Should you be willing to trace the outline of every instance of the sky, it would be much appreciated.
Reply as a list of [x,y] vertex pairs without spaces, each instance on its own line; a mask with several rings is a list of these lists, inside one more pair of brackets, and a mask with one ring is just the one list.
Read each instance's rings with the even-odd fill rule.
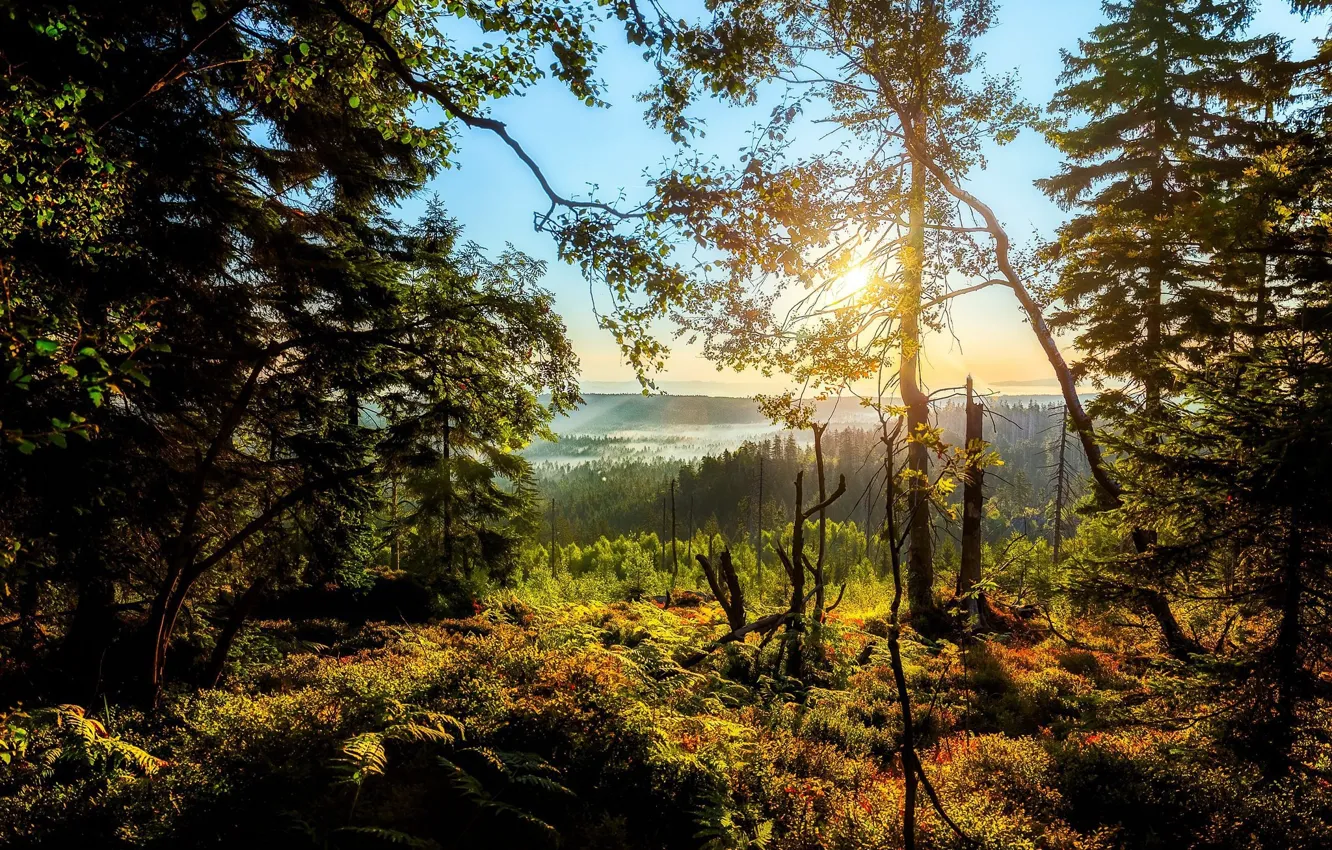
[[[497,103],[491,112],[537,161],[557,191],[565,195],[586,194],[593,185],[601,196],[642,197],[645,175],[668,158],[675,148],[663,134],[647,126],[635,94],[652,84],[652,68],[607,24],[600,29],[611,42],[599,65],[610,109],[587,108],[554,81],[542,82],[525,96]],[[633,392],[638,385],[610,335],[596,326],[594,292],[577,268],[557,261],[553,240],[533,230],[533,214],[549,205],[531,173],[498,138],[486,132],[463,130],[457,168],[442,172],[429,187],[463,225],[465,237],[496,253],[509,244],[550,264],[544,286],[553,292],[580,361],[584,392]],[[952,332],[925,340],[923,378],[930,387],[955,386],[971,373],[979,386],[1011,394],[1050,392],[1056,386],[1048,364],[1011,292],[997,286],[954,301]],[[1008,0],[1000,5],[998,25],[978,44],[990,72],[1017,71],[1024,99],[1037,106],[1048,104],[1062,66],[1060,50],[1072,50],[1103,18],[1099,0]],[[1060,157],[1037,133],[1026,131],[1014,143],[988,151],[988,167],[969,176],[967,187],[995,208],[1015,242],[1051,235],[1066,215],[1033,186],[1033,180],[1058,172]],[[783,389],[786,382],[718,370],[683,340],[675,340],[659,386],[667,392],[740,396]],[[774,86],[748,111],[705,102],[693,113],[706,119],[708,135],[694,146],[701,151],[731,158],[782,91]],[[1327,34],[1327,21],[1302,21],[1282,0],[1263,0],[1252,32],[1278,32],[1293,39],[1296,55],[1308,55],[1315,39]],[[798,141],[805,152],[817,150],[818,139],[812,137]],[[403,209],[408,218],[419,211],[420,199]]]

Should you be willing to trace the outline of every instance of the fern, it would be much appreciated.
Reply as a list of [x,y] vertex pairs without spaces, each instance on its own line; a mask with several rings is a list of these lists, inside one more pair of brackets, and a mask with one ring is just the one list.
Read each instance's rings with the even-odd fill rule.
[[341,748],[342,756],[337,760],[347,774],[343,780],[360,786],[369,776],[384,775],[387,763],[386,753],[383,743],[383,736],[379,733],[363,733],[347,740]]
[[102,722],[87,716],[83,708],[77,705],[63,704],[26,713],[17,711],[4,716],[6,746],[0,748],[9,758],[2,760],[7,764],[27,758],[32,731],[45,728],[54,732],[57,742],[36,754],[35,761],[42,779],[51,779],[57,764],[62,762],[112,772],[127,766],[145,775],[154,775],[168,763],[111,734]]
[[461,796],[481,811],[520,823],[537,831],[553,842],[558,842],[560,836],[554,826],[517,805],[499,799],[499,794],[509,787],[517,785],[536,789],[549,794],[573,797],[573,791],[550,777],[558,775],[558,770],[540,757],[530,753],[499,751],[483,747],[473,747],[459,752],[474,757],[496,774],[503,788],[493,793],[475,776],[447,758],[440,758],[439,763],[451,773],[451,783]]
[[775,824],[770,820],[763,820],[758,809],[750,804],[737,810],[726,788],[711,788],[694,815],[699,828],[693,837],[705,840],[700,850],[765,850],[771,845]]

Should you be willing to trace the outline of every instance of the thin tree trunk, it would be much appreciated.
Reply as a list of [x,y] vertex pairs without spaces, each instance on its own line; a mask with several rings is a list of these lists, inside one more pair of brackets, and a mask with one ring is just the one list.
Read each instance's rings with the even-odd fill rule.
[[1281,615],[1275,645],[1274,659],[1277,715],[1271,747],[1272,753],[1268,768],[1270,774],[1277,776],[1288,772],[1295,741],[1296,705],[1299,697],[1301,673],[1300,650],[1302,639],[1301,613],[1303,589],[1301,572],[1302,552],[1301,518],[1299,508],[1291,508],[1286,550],[1283,560],[1280,587],[1280,607]]
[[101,691],[100,671],[103,655],[114,639],[118,623],[113,607],[116,599],[115,581],[102,563],[99,550],[94,546],[82,546],[75,555],[79,576],[76,588],[77,596],[73,618],[67,634],[62,642],[62,654],[66,659],[64,664],[73,688],[71,702],[88,705]]
[[890,624],[887,641],[902,721],[901,761],[905,786],[903,822],[903,850],[914,850],[916,844],[915,815],[917,796],[917,777],[914,754],[914,727],[910,698],[900,651],[901,604],[903,587],[901,561],[894,508],[896,500],[895,483],[893,477],[892,442],[884,419],[883,423],[887,488],[885,512],[885,542],[891,565],[894,593],[891,605]]
[[695,529],[694,522],[694,498],[692,488],[689,499],[688,520],[688,530],[687,553],[686,563],[692,563],[693,559],[692,547]]
[[18,572],[18,579],[16,591],[19,634],[16,657],[30,663],[36,659],[41,642],[42,632],[39,621],[40,586],[37,574],[37,565],[30,560]]
[[763,558],[763,499],[764,477],[764,456],[760,452],[759,463],[758,501],[756,521],[757,539],[755,548],[756,562],[756,584],[761,598],[761,589]]
[[180,554],[168,566],[167,573],[151,608],[146,630],[150,643],[151,665],[143,696],[147,707],[155,706],[163,681],[167,651],[178,615],[194,583],[210,569],[241,546],[251,537],[266,528],[284,512],[320,490],[371,473],[374,467],[368,465],[332,474],[326,478],[306,482],[272,503],[260,514],[210,554],[200,560],[198,551],[182,539],[174,548]]
[[799,678],[803,671],[803,653],[801,647],[801,636],[804,630],[805,593],[804,562],[803,471],[797,471],[795,482],[795,503],[792,544],[792,548],[787,570],[791,583],[791,593],[789,609],[790,616],[786,626],[786,671],[788,676]]
[[270,575],[264,574],[254,580],[235,603],[222,630],[219,634],[204,677],[204,681],[208,687],[216,688],[220,684],[232,644],[244,623],[260,601],[270,579]]
[[[443,423],[443,461],[444,489],[442,511],[443,537],[443,556],[446,569],[451,575],[453,571],[453,561],[454,543],[452,529],[452,503],[451,454],[451,425],[449,412],[446,410]],[[448,401],[446,396],[446,406]]]
[[391,569],[395,572],[400,571],[401,565],[401,546],[400,541],[401,533],[399,525],[399,496],[397,476],[395,472],[391,477],[391,514],[392,532],[390,552]]
[[1067,484],[1066,469],[1067,421],[1067,407],[1061,411],[1060,422],[1060,438],[1056,478],[1055,511],[1053,534],[1053,562],[1056,566],[1060,563],[1063,532],[1063,514],[1064,502]]
[[671,522],[670,528],[671,540],[672,568],[672,589],[678,580],[678,572],[679,566],[677,542],[676,519],[675,486],[676,482],[674,478],[670,481],[670,500]]
[[[826,507],[820,507],[818,514],[818,549],[814,572],[815,588],[815,621],[821,624],[825,620],[826,588],[826,579],[824,570],[826,550]],[[827,498],[822,439],[827,426],[821,426],[816,423],[813,427],[816,468],[818,487],[818,503],[823,506]]]
[[966,596],[969,613],[974,616],[978,613],[977,587],[981,580],[981,527],[983,500],[984,467],[982,463],[984,446],[983,435],[982,406],[975,400],[972,377],[968,376],[966,384],[966,448],[968,460],[964,482],[960,583],[960,592]]

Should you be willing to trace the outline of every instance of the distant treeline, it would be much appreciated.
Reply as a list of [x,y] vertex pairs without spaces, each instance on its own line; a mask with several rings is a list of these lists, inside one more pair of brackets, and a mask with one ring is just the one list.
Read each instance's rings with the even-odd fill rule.
[[[736,448],[686,463],[667,458],[613,458],[581,464],[543,464],[538,467],[538,490],[546,502],[546,534],[553,519],[556,538],[562,543],[589,544],[598,538],[670,530],[672,484],[674,480],[674,514],[678,537],[687,537],[691,529],[707,529],[733,540],[754,538],[760,527],[771,530],[790,520],[796,472],[804,469],[808,481],[814,481],[814,453],[807,440],[789,432],[770,439],[744,442]],[[1033,536],[1051,535],[1062,429],[1060,405],[989,400],[984,436],[1005,463],[988,471],[986,479],[987,516],[985,523],[986,539],[998,541],[1014,531]],[[878,529],[883,517],[884,456],[879,433],[867,428],[830,429],[823,439],[829,489],[844,475],[848,493],[829,509],[829,517],[839,522],[853,520],[862,528]],[[961,446],[965,407],[958,401],[935,406],[934,421],[948,443]],[[1067,504],[1077,497],[1088,474],[1084,457],[1070,439],[1064,455]],[[595,451],[604,441],[573,438],[578,453]],[[940,520],[939,534],[957,533],[948,523]],[[1072,512],[1065,510],[1065,531]]]

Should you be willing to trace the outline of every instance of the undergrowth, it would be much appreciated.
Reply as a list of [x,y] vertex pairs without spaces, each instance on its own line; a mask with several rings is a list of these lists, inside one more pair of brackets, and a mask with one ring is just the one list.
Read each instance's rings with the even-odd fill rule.
[[[713,606],[663,609],[649,602],[535,607],[513,597],[498,599],[472,618],[407,629],[374,624],[279,654],[257,651],[223,690],[168,693],[158,712],[68,708],[7,714],[0,725],[0,842],[10,846],[198,847],[207,846],[369,847],[854,848],[900,847],[903,797],[895,691],[875,618],[835,617],[809,641],[810,680],[799,686],[754,663],[754,643],[725,647],[691,670],[677,662],[716,636],[723,615]],[[1071,647],[1055,636],[982,636],[964,647],[909,634],[903,648],[924,762],[945,808],[975,846],[957,836],[927,807],[920,808],[920,846],[932,848],[1237,848],[1330,846],[1329,796],[1320,780],[1297,778],[1267,785],[1217,745],[1204,708],[1178,717],[1185,681],[1178,670],[1102,642],[1097,649]],[[268,646],[264,634],[291,634],[291,623],[256,623],[247,645]]]

